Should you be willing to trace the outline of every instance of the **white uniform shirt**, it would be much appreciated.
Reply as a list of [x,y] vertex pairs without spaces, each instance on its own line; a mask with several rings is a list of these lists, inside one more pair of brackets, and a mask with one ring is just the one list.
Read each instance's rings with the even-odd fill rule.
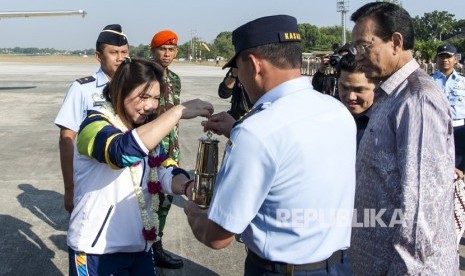
[[88,110],[94,109],[99,106],[104,102],[104,98],[102,94],[103,89],[109,81],[100,67],[98,72],[92,76],[95,80],[94,81],[86,82],[82,84],[77,81],[73,82],[65,98],[61,108],[55,120],[55,124],[69,129],[78,132],[82,121],[86,118]]
[[258,100],[255,106],[262,104],[262,110],[253,114],[233,128],[230,140],[225,150],[225,157],[217,178],[214,197],[209,210],[209,218],[228,231],[242,234],[245,245],[256,254],[268,260],[296,264],[311,263],[326,259],[335,251],[348,248],[350,244],[351,226],[354,200],[355,180],[356,127],[352,116],[342,104],[333,98],[314,91],[308,78],[302,77],[281,84],[268,92]]

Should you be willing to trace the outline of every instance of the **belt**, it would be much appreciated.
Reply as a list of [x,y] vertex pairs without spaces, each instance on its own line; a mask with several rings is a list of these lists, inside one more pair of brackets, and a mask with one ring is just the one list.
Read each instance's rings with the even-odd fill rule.
[[453,127],[463,126],[465,124],[464,119],[459,119],[457,120],[453,120],[452,123]]
[[296,265],[279,262],[270,261],[262,258],[253,252],[249,248],[247,257],[256,265],[266,270],[281,273],[288,275],[293,275],[294,270],[298,271],[307,270],[315,270],[327,268],[328,266],[332,264],[341,262],[343,257],[343,251],[339,250],[333,253],[328,259],[313,263],[304,264]]

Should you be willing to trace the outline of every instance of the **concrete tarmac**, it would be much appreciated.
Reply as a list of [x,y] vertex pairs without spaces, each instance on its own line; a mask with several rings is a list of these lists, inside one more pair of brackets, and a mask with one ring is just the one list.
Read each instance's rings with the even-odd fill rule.
[[[59,160],[58,143],[58,129],[53,122],[71,82],[77,78],[90,75],[98,69],[98,63],[38,63],[0,62],[0,69],[0,182],[0,275],[68,275],[68,263],[66,241],[66,230],[69,217],[63,206],[63,186]],[[223,275],[230,276],[243,274],[243,263],[246,255],[244,245],[234,241],[228,248],[221,250],[213,250],[199,243],[192,234],[182,208],[185,199],[177,196],[168,217],[163,240],[165,250],[182,258],[185,264],[182,269],[174,270],[164,269],[158,271],[160,275]],[[182,82],[182,100],[197,98],[209,101],[215,106],[215,112],[227,110],[230,102],[217,96],[217,88],[225,73],[220,67],[183,64],[174,64],[171,69],[180,75]],[[199,119],[180,121],[180,140],[183,156],[181,166],[193,173],[199,137],[204,136]],[[220,153],[226,141],[223,137],[218,137],[220,141]],[[461,269],[465,269],[465,259],[460,257]],[[464,246],[460,245],[460,256],[465,256]]]
[[[66,236],[68,216],[63,207],[63,186],[59,160],[58,143],[58,129],[53,122],[71,82],[78,78],[90,75],[98,69],[98,64],[25,63],[0,62],[0,150],[2,157],[0,161],[0,257],[0,275],[68,275]],[[184,198],[177,197],[168,216],[163,242],[167,251],[184,259],[184,268],[177,270],[161,269],[159,275],[242,275],[245,250],[242,244],[235,242],[227,249],[215,251],[199,243],[192,234],[183,211]],[[218,97],[217,88],[225,73],[220,67],[187,65],[179,64],[171,68],[182,77],[182,100],[198,98],[212,102],[217,111],[227,110],[229,102]],[[199,119],[181,121],[180,128],[181,149],[183,154],[182,166],[193,173],[198,145],[198,138],[204,135]],[[220,137],[220,147],[224,147],[225,141],[224,137]]]

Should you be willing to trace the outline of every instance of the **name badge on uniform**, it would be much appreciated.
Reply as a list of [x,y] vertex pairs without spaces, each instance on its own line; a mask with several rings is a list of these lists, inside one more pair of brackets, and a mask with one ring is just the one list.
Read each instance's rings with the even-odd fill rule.
[[459,81],[457,82],[456,82],[454,87],[452,88],[455,90],[465,90],[465,81]]
[[103,94],[95,93],[92,94],[93,105],[94,107],[99,106],[103,106],[104,102],[105,102],[105,98],[104,98]]

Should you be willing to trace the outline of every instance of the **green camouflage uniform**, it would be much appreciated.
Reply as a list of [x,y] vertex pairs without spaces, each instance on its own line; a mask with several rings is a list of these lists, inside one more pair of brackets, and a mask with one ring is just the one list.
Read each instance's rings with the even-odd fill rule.
[[[157,110],[157,116],[161,115],[167,110],[176,105],[180,104],[181,81],[178,75],[168,69],[167,70],[167,74],[164,75],[163,80],[164,84],[162,88],[159,106]],[[167,155],[179,165],[180,157],[180,150],[178,138],[179,125],[178,123],[162,141],[163,147],[165,148]],[[158,211],[159,227],[159,236],[162,237],[167,215],[171,205],[173,196],[160,194],[160,206]]]

